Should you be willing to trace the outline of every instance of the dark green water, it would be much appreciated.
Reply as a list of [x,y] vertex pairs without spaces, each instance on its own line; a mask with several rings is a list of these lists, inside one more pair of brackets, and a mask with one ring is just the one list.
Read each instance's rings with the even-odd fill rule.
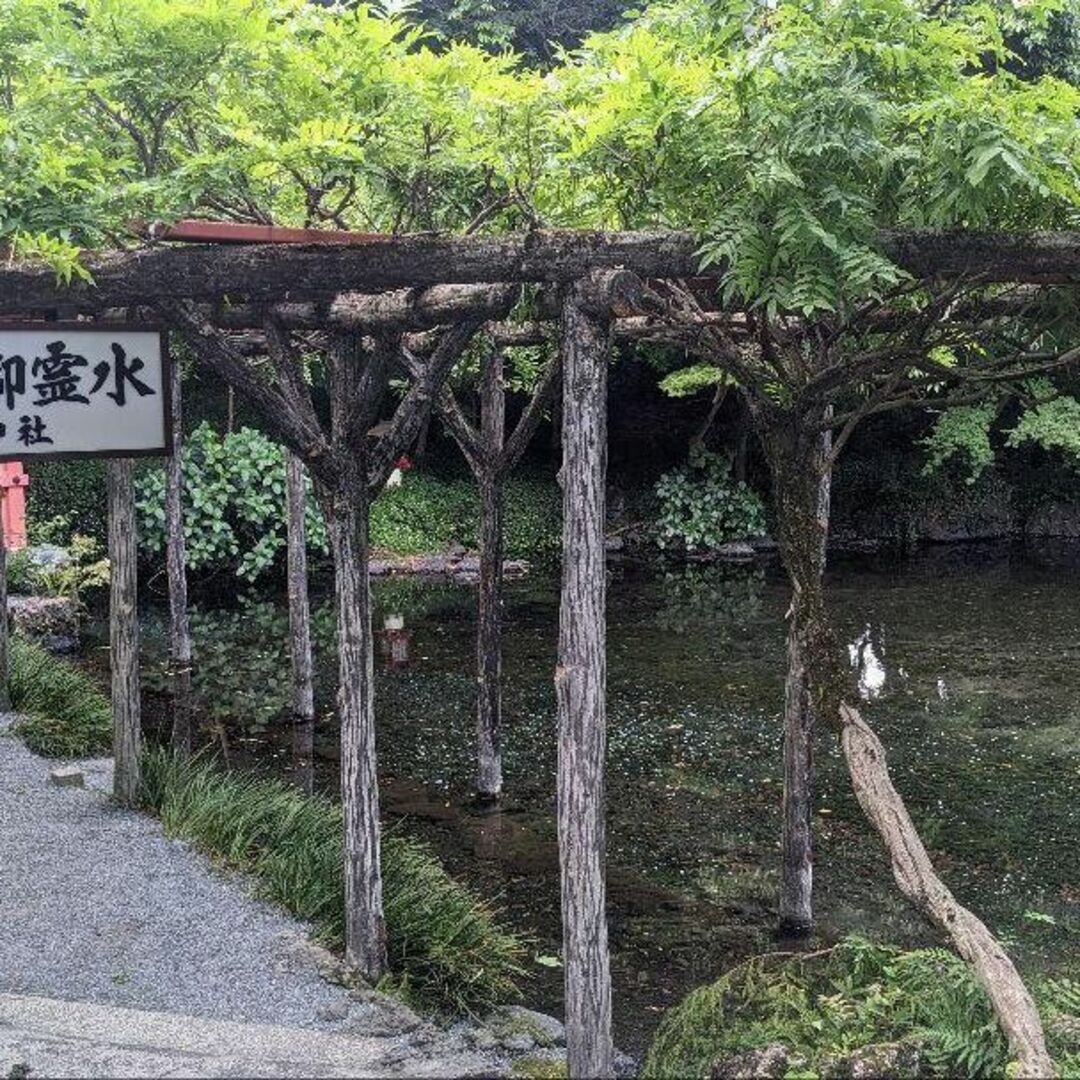
[[[1011,943],[1023,967],[1078,972],[1080,957],[1080,546],[1013,549],[969,546],[937,549],[906,561],[833,560],[828,586],[844,641],[854,641],[867,627],[887,678],[866,714],[889,749],[894,778],[951,888]],[[770,949],[778,852],[784,583],[775,565],[751,568],[614,569],[609,599],[609,844],[611,920],[618,1042],[632,1051],[642,1049],[665,1007],[747,954]],[[409,664],[398,669],[380,661],[378,709],[380,767],[387,818],[430,839],[453,871],[496,900],[508,921],[534,939],[536,958],[556,957],[559,949],[557,868],[553,820],[555,752],[552,677],[557,623],[557,580],[541,577],[508,586],[505,646],[505,809],[497,815],[476,815],[467,808],[472,748],[473,591],[467,587],[398,579],[376,585],[378,619],[399,613],[409,634]],[[262,602],[234,611],[203,612],[196,620],[199,678],[210,737],[227,749],[231,762],[292,772],[292,735],[284,718],[288,675],[284,610]],[[887,863],[857,810],[833,739],[820,736],[817,805],[817,903],[823,939],[854,931],[904,944],[931,940],[893,886]],[[336,786],[331,616],[324,608],[317,615],[321,717],[315,740],[316,784]],[[528,1003],[558,1012],[560,972],[537,961]],[[146,652],[160,656],[162,623],[148,621]]]

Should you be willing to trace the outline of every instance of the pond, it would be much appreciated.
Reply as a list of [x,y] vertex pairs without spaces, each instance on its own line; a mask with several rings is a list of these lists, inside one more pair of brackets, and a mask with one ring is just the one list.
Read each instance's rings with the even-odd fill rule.
[[[1078,971],[1080,959],[1080,544],[1021,549],[973,545],[933,549],[901,562],[880,557],[833,559],[827,583],[844,641],[863,640],[868,684],[878,693],[866,711],[889,750],[894,778],[949,885],[1013,946],[1023,968]],[[642,1051],[665,1008],[748,954],[772,949],[778,858],[785,584],[776,564],[749,566],[613,567],[609,601],[609,827],[610,913],[618,1045],[634,1053]],[[505,806],[495,814],[471,808],[474,591],[467,586],[409,579],[376,582],[377,625],[402,623],[377,660],[380,775],[386,819],[432,843],[452,871],[495,900],[509,923],[531,937],[534,977],[525,990],[528,1005],[559,1012],[559,904],[554,820],[555,716],[552,681],[557,629],[558,581],[543,575],[507,586],[505,649]],[[195,614],[204,733],[231,761],[294,776],[313,759],[295,753],[287,706],[286,614],[281,606],[263,601]],[[816,801],[818,940],[855,932],[903,944],[931,939],[895,889],[886,860],[855,805],[834,738],[821,733]],[[313,737],[315,785],[336,788],[337,736],[333,721],[332,614],[323,603],[316,617],[320,717]],[[150,612],[144,625],[150,682],[164,648],[164,619]]]

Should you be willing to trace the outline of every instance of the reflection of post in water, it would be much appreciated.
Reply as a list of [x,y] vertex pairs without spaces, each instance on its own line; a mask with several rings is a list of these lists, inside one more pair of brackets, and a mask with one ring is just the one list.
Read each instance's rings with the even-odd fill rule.
[[410,646],[412,631],[404,629],[404,615],[395,613],[385,616],[383,630],[380,635],[382,653],[386,659],[386,666],[388,670],[402,669],[410,664]]
[[474,850],[476,857],[483,860],[497,861],[506,856],[510,829],[510,824],[503,812],[495,804],[485,807],[485,813],[476,818]]
[[311,795],[314,789],[314,733],[315,725],[313,717],[305,720],[297,720],[293,726],[292,769],[293,784],[306,794]]

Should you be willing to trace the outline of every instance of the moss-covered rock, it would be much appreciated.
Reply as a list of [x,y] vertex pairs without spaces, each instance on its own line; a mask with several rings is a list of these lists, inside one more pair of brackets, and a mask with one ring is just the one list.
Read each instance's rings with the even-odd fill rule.
[[[804,1075],[849,1080],[871,1077],[980,1076],[1003,1075],[1008,1063],[1007,1048],[983,990],[974,983],[961,959],[944,949],[899,950],[853,937],[828,950],[803,955],[773,954],[750,959],[713,983],[693,991],[663,1020],[645,1061],[644,1076],[658,1078],[782,1076]],[[1061,1061],[1070,1060],[1077,1050],[1069,1024],[1060,1018],[1072,1014],[1072,982],[1036,984],[1036,997],[1046,1019],[1051,1052]]]

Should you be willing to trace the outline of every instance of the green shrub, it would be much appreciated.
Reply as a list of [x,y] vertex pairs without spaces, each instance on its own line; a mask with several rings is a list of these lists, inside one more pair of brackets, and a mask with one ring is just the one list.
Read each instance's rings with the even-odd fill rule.
[[[204,422],[186,438],[182,455],[184,478],[183,507],[187,565],[194,572],[228,572],[252,582],[272,568],[286,544],[285,483],[284,453],[282,448],[256,429],[244,428],[223,437]],[[137,481],[140,545],[146,555],[163,558],[165,543],[165,472],[160,467],[146,471]],[[307,521],[308,542],[314,552],[326,553],[326,533],[309,490]]]
[[[325,797],[308,797],[281,782],[222,771],[207,761],[185,761],[162,749],[144,755],[143,796],[146,807],[159,815],[167,833],[187,839],[231,865],[254,874],[263,893],[313,925],[317,936],[330,946],[341,946],[344,926],[340,806]],[[382,862],[384,900],[391,964],[408,994],[428,1006],[449,1011],[481,1011],[516,996],[523,955],[522,942],[498,925],[490,907],[452,879],[423,844],[393,833],[383,837]]]
[[470,546],[476,533],[475,520],[478,504],[474,483],[463,478],[443,480],[421,472],[409,472],[400,486],[385,489],[371,505],[370,534],[372,547],[399,554],[419,554],[442,550],[454,543]]
[[656,537],[659,546],[683,545],[689,552],[714,549],[727,542],[762,535],[766,528],[763,502],[745,483],[732,481],[728,463],[719,455],[699,449],[692,452],[687,464],[662,476],[654,489],[659,503]]
[[[472,478],[441,479],[424,473],[415,472],[407,474],[400,487],[386,489],[372,504],[370,533],[372,545],[397,554],[419,554],[443,550],[455,543],[474,549],[478,541],[480,506],[478,489]],[[533,478],[511,477],[507,482],[505,492],[505,552],[510,558],[542,558],[558,551],[561,541],[561,496],[553,482]]]
[[[184,524],[188,568],[198,573],[229,573],[253,582],[273,569],[284,553],[286,541],[284,454],[281,447],[254,429],[245,428],[224,437],[203,423],[187,438],[184,449]],[[372,504],[370,524],[371,545],[394,554],[411,555],[444,550],[453,543],[475,547],[479,523],[479,496],[472,478],[442,479],[420,472],[409,472],[401,486],[385,489]],[[535,557],[557,550],[560,536],[560,498],[554,483],[512,478],[507,484],[506,551],[512,557]],[[161,560],[165,544],[165,475],[160,467],[143,472],[137,483],[140,543],[145,556]],[[326,530],[314,499],[309,493],[307,524],[309,546],[314,557],[327,554]]]
[[[945,949],[902,950],[853,937],[826,951],[804,955],[778,954],[754,958],[727,973],[714,983],[695,990],[665,1016],[646,1058],[644,1076],[654,1078],[708,1077],[718,1059],[779,1042],[804,1062],[806,1076],[836,1074],[838,1061],[857,1049],[887,1043],[914,1043],[919,1047],[920,1075],[985,1077],[1003,1075],[1008,1061],[1007,1048],[987,998],[958,957]],[[1037,994],[1044,1017],[1054,1021],[1076,1004],[1068,994],[1077,985],[1064,980],[1044,983]],[[1061,1063],[1080,1050],[1079,1025],[1048,1023],[1052,1052]]]
[[10,642],[10,689],[13,710],[21,715],[14,729],[32,751],[48,757],[67,758],[87,757],[108,752],[111,746],[112,728],[111,705],[88,675],[16,634]]

